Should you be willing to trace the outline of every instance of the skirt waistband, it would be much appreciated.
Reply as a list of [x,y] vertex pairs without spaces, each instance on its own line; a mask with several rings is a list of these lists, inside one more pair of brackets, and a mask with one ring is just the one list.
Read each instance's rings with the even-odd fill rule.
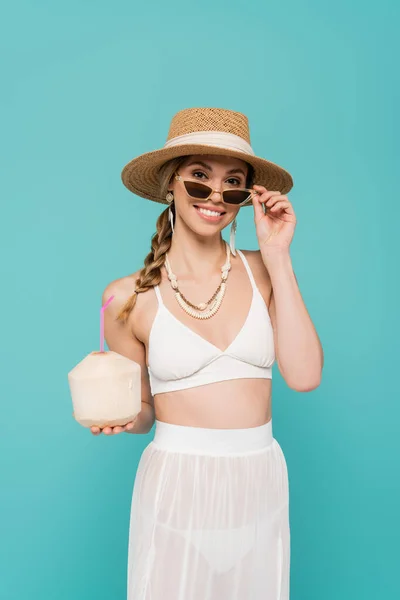
[[167,423],[156,419],[155,435],[152,443],[158,447],[166,450],[179,452],[216,455],[240,454],[263,450],[273,442],[272,419],[263,425],[244,429],[220,429],[186,426]]

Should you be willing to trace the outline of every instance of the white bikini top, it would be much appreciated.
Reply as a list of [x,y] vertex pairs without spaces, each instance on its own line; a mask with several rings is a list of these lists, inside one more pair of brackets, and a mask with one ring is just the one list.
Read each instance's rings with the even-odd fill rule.
[[159,393],[191,388],[215,382],[240,378],[272,378],[272,366],[275,360],[274,342],[272,325],[266,304],[256,284],[247,260],[241,251],[237,250],[246,268],[253,290],[251,305],[244,324],[230,345],[223,351],[176,318],[164,305],[158,285],[154,286],[158,302],[158,309],[151,328],[148,345],[148,369],[152,395]]

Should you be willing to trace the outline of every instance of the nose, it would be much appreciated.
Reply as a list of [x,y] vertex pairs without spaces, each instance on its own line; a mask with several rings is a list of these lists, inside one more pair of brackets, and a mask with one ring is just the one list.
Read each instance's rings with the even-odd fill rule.
[[223,199],[222,194],[224,188],[223,185],[223,180],[219,179],[221,180],[211,180],[209,183],[210,187],[214,188],[212,193],[209,199],[210,200],[215,204],[219,204],[223,203]]
[[218,202],[222,200],[222,190],[220,191],[216,189],[212,192],[211,198],[214,202]]

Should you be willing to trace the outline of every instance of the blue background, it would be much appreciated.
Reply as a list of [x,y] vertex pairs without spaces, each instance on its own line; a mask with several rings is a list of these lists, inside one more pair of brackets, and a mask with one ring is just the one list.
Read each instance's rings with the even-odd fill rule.
[[[241,111],[249,118],[252,145],[256,153],[286,167],[296,183],[289,195],[299,221],[290,252],[300,289],[324,347],[325,365],[321,387],[304,395],[288,388],[274,365],[273,430],[283,449],[289,467],[292,547],[291,600],[370,600],[399,597],[399,484],[398,296],[395,284],[398,277],[399,204],[396,172],[399,168],[398,2],[385,0],[378,3],[355,1],[255,2],[215,0],[194,4],[183,2],[23,1],[12,2],[3,12],[0,40],[2,61],[1,128],[1,397],[0,598],[7,600],[105,600],[126,598],[126,561],[131,494],[139,457],[154,435],[93,436],[74,421],[66,373],[89,352],[98,348],[100,295],[108,282],[141,268],[163,206],[133,196],[120,181],[121,168],[134,156],[163,146],[173,114],[186,107],[212,106]],[[237,247],[257,249],[252,209],[245,209],[238,217]]]

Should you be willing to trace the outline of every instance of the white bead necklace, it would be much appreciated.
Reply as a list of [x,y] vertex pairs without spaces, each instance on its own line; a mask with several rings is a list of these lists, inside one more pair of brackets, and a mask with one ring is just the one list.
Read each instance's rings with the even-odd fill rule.
[[207,319],[214,315],[218,310],[222,302],[226,289],[226,281],[231,268],[230,255],[230,245],[225,241],[227,258],[225,263],[221,269],[221,282],[211,298],[207,302],[203,302],[197,305],[191,303],[179,290],[176,276],[172,272],[167,253],[165,256],[165,264],[169,281],[170,281],[172,287],[175,291],[175,297],[181,307],[191,316],[198,319]]

